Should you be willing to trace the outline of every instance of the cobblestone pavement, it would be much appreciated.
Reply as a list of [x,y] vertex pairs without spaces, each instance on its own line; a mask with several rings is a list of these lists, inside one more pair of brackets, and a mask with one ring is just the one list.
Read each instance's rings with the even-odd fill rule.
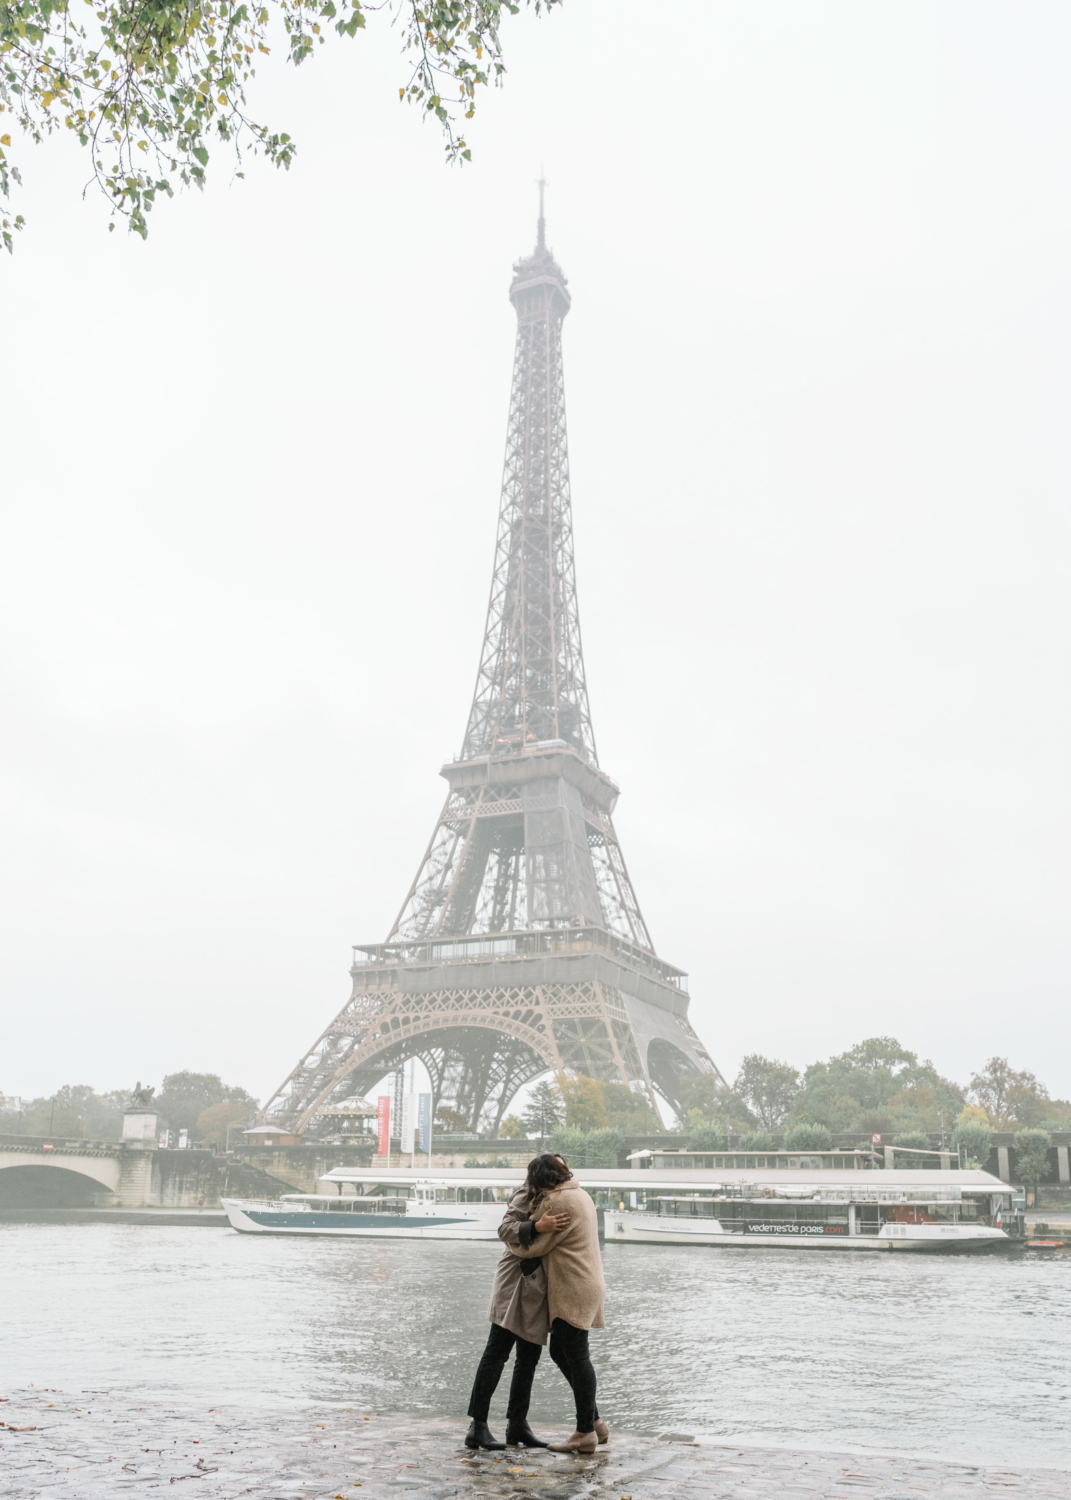
[[537,1500],[650,1500],[655,1497],[727,1500],[852,1500],[990,1500],[1030,1496],[1032,1500],[1071,1500],[1071,1472],[950,1463],[903,1456],[840,1454],[692,1442],[687,1434],[618,1434],[590,1460],[512,1449],[501,1455],[468,1453],[462,1444],[463,1422],[331,1408],[286,1409],[174,1406],[162,1394],[149,1397],[103,1392],[67,1396],[57,1391],[30,1388],[0,1399],[0,1497],[26,1500],[96,1500],[117,1495],[146,1496],[162,1491],[200,1500],[305,1500],[451,1500],[455,1497]]

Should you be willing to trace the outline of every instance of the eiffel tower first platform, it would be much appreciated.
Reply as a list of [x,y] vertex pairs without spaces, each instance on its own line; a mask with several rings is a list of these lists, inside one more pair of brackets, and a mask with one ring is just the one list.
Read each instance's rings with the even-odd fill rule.
[[518,322],[501,503],[488,615],[472,707],[460,757],[441,768],[450,790],[419,870],[386,942],[355,948],[352,996],[267,1104],[265,1116],[298,1132],[307,1129],[322,1105],[366,1091],[381,1077],[415,1056],[429,1069],[436,1109],[445,1103],[461,1113],[471,1128],[495,1131],[518,1089],[546,1071],[569,1071],[658,1093],[678,1106],[682,1076],[718,1072],[689,1023],[685,973],[657,957],[634,892],[612,820],[619,789],[598,764],[586,686],[576,597],[561,337],[570,298],[565,277],[545,245],[541,189],[537,247],[515,266],[510,295]]

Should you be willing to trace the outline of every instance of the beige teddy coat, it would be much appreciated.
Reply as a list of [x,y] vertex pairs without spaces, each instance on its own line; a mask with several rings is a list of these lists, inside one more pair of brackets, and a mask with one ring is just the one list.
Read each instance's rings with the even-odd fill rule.
[[509,1246],[511,1253],[518,1257],[543,1256],[546,1271],[549,1321],[559,1317],[579,1329],[604,1328],[605,1283],[598,1241],[597,1211],[591,1198],[574,1179],[543,1195],[534,1208],[531,1216],[536,1219],[547,1213],[569,1214],[570,1224],[564,1231],[535,1236],[528,1246]]

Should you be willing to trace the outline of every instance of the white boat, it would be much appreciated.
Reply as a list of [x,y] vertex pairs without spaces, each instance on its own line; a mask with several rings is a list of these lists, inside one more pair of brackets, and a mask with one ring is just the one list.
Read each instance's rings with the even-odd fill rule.
[[[601,1211],[606,1243],[653,1243],[733,1247],[752,1246],[865,1251],[1005,1248],[1022,1234],[1023,1195],[987,1172],[972,1170],[639,1170],[579,1169],[574,1174]],[[328,1236],[494,1240],[509,1197],[525,1177],[522,1169],[337,1169],[320,1179],[326,1190],[315,1194],[286,1194],[276,1199],[222,1200],[232,1227],[243,1233]]]
[[221,1200],[233,1228],[244,1233],[326,1236],[495,1240],[510,1195],[517,1184],[444,1186],[435,1178],[396,1182],[397,1173],[382,1172],[372,1181],[354,1185],[363,1190],[352,1193],[286,1194],[275,1200]]

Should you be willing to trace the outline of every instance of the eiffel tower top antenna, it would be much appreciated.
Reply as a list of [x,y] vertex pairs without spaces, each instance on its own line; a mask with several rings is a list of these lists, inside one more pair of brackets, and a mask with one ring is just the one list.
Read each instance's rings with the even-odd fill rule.
[[544,193],[546,183],[543,166],[541,169],[541,176],[538,181],[539,193],[539,210],[537,240],[537,252],[542,252],[546,249],[545,240]]

